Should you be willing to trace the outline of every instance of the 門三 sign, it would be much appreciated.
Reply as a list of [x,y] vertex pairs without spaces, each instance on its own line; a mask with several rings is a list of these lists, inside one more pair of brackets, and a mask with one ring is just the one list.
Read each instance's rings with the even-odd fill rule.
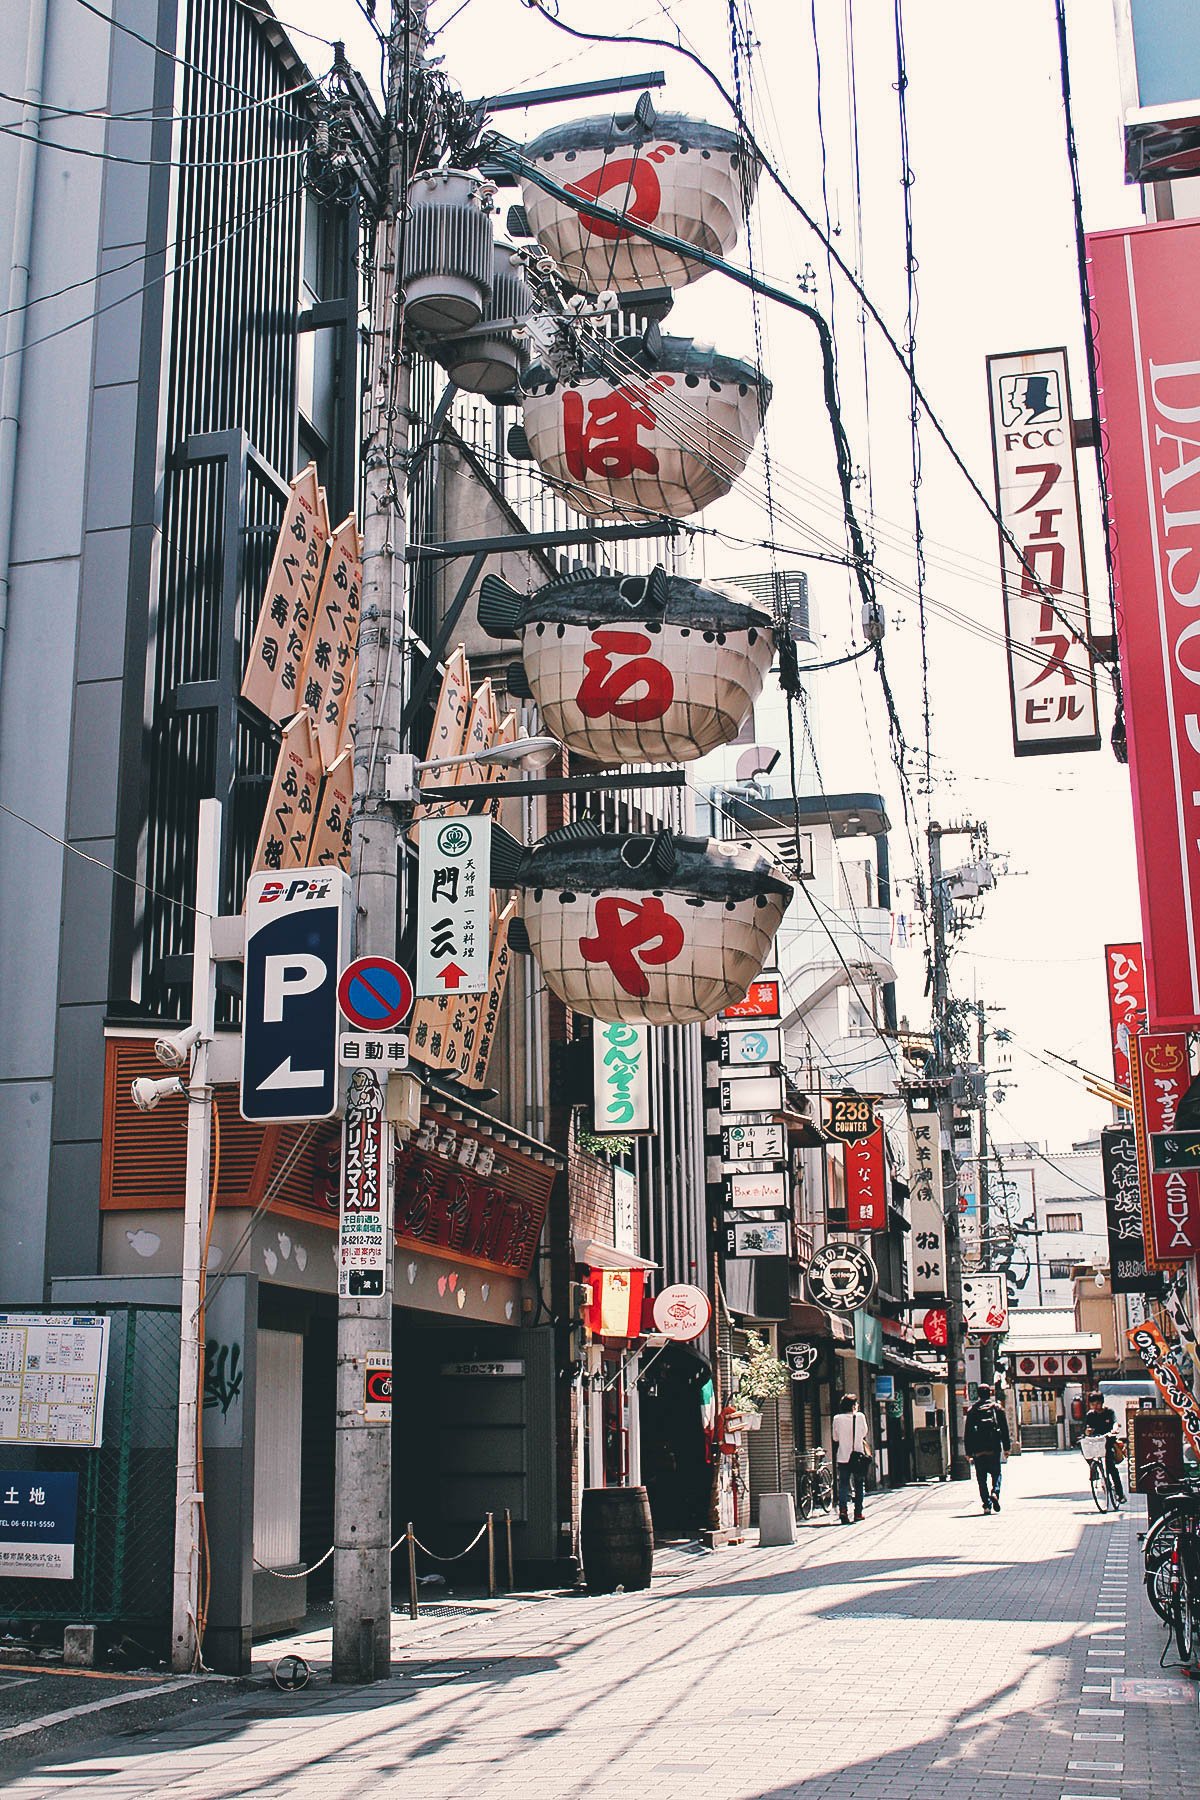
[[782,1160],[786,1153],[784,1126],[780,1123],[761,1123],[763,1124],[722,1126],[722,1157],[727,1162],[732,1163]]
[[416,992],[419,996],[486,994],[489,988],[490,954],[490,889],[492,817],[486,814],[480,817],[422,818],[418,824],[418,876]]
[[1100,740],[1087,604],[1066,350],[1053,350],[988,357],[987,364],[999,517],[1007,534],[1001,532],[1001,557],[1015,755],[1099,749]]
[[594,1134],[634,1135],[652,1131],[650,1026],[622,1021],[605,1022],[596,1019],[592,1025]]

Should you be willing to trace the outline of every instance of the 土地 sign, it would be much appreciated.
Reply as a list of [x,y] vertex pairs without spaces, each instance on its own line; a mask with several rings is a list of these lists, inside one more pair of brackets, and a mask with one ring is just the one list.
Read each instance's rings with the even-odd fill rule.
[[0,1470],[0,1577],[69,1580],[74,1578],[78,1477],[76,1471]]

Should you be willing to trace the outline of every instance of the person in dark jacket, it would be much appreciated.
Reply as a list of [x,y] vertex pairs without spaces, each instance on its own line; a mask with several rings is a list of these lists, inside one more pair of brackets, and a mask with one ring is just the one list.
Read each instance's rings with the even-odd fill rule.
[[973,1461],[984,1514],[1000,1511],[1000,1494],[1003,1460],[1010,1448],[1010,1434],[1007,1418],[1003,1408],[994,1401],[991,1386],[981,1385],[978,1389],[978,1398],[965,1415],[964,1448],[967,1456]]
[[1083,1424],[1083,1433],[1089,1436],[1106,1438],[1105,1464],[1110,1493],[1117,1506],[1125,1503],[1125,1495],[1121,1479],[1116,1447],[1117,1422],[1113,1410],[1107,1406],[1101,1393],[1097,1391],[1088,1395],[1088,1405]]

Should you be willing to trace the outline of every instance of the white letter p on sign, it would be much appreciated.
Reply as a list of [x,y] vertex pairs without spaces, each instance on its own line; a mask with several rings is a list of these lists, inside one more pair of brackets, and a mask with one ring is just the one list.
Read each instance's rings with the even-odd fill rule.
[[263,1018],[265,1022],[282,1022],[284,1002],[290,997],[297,997],[313,991],[321,985],[326,976],[326,964],[322,958],[299,952],[283,954],[267,955],[264,960]]

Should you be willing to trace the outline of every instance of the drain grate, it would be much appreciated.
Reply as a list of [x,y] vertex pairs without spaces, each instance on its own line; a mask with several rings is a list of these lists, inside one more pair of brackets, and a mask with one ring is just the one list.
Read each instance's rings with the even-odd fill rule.
[[430,1604],[420,1606],[420,1618],[470,1617],[477,1616],[493,1610],[464,1605],[444,1604]]

